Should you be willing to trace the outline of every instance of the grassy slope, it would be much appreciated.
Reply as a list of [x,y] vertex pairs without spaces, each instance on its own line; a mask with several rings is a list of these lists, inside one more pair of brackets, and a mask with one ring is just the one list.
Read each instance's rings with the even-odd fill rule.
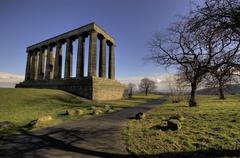
[[[240,148],[240,108],[240,95],[236,95],[234,96],[227,96],[227,100],[218,100],[218,98],[213,96],[198,96],[199,107],[191,108],[187,107],[187,103],[183,102],[177,104],[173,104],[169,101],[162,105],[152,110],[147,114],[147,118],[144,120],[130,120],[128,127],[124,132],[124,135],[127,145],[129,151],[138,155],[157,155],[161,153],[182,151],[191,153],[198,150],[223,149],[230,150]],[[182,115],[186,118],[182,123],[182,129],[178,131],[162,130],[154,128],[157,124],[161,127],[166,126],[166,121],[163,121],[163,117],[168,118],[178,114]]]
[[74,95],[65,92],[60,90],[38,89],[8,89],[0,88],[0,121],[4,121],[6,120],[11,121],[19,125],[24,125],[33,120],[38,118],[42,116],[51,115],[54,119],[53,123],[55,124],[64,121],[73,119],[77,119],[79,116],[72,117],[72,116],[66,117],[68,116],[60,116],[59,114],[63,113],[67,110],[72,109],[81,109],[84,111],[85,115],[89,115],[91,112],[90,107],[94,106],[102,108],[107,104],[113,106],[115,110],[126,107],[142,104],[155,98],[160,97],[152,95],[148,97],[145,97],[141,95],[137,96],[132,99],[114,101],[96,102],[90,101]]

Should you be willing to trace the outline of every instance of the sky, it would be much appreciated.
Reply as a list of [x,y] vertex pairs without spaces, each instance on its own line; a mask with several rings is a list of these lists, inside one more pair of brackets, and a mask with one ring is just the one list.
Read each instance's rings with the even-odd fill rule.
[[[44,40],[87,24],[92,22],[96,22],[100,26],[114,38],[117,46],[115,50],[116,72],[116,79],[122,79],[140,77],[157,76],[168,73],[164,66],[159,66],[149,63],[145,63],[143,59],[149,52],[147,44],[155,32],[163,32],[172,23],[177,20],[179,15],[186,15],[191,9],[196,1],[192,0],[20,0],[0,0],[0,72],[4,72],[23,76],[25,72],[26,56],[26,47]],[[73,68],[73,75],[75,75],[76,49],[77,42],[74,43]],[[201,1],[196,3],[201,3]]]

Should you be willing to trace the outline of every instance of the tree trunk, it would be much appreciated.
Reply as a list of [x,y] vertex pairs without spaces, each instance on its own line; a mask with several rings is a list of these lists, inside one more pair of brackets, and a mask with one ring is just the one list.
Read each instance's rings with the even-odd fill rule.
[[223,87],[220,83],[219,88],[219,99],[223,99],[221,100],[225,99],[224,92],[223,91]]
[[148,89],[146,87],[145,92],[145,96],[149,95],[148,94]]
[[196,94],[197,84],[198,83],[194,82],[191,84],[191,91],[190,95],[189,106],[192,107],[197,106],[196,98]]

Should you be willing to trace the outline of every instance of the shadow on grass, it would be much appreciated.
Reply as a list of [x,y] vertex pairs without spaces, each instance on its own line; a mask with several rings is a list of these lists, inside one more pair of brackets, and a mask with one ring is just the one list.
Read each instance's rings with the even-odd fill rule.
[[157,130],[165,131],[169,130],[167,126],[156,125],[151,127],[150,128],[150,129]]
[[[23,136],[2,138],[0,141],[0,158],[11,157],[26,157],[30,155],[32,157],[40,157],[44,158],[45,149],[47,152],[47,157],[61,157],[64,152],[68,152],[67,153],[69,157],[78,155],[80,157],[91,156],[107,158],[119,158],[142,157],[150,157],[169,158],[167,157],[176,158],[183,157],[187,158],[202,157],[206,158],[215,157],[236,157],[240,156],[240,150],[222,150],[214,149],[194,151],[184,152],[170,152],[162,153],[154,155],[143,155],[123,154],[108,152],[105,150],[98,149],[98,150],[89,149],[87,146],[83,147],[79,147],[74,144],[81,144],[86,142],[90,134],[86,131],[82,131],[79,129],[71,129],[71,130],[63,128],[57,128],[46,133],[44,134],[34,134],[26,131],[22,131]],[[99,134],[115,129],[105,129],[106,131],[99,130],[94,132],[95,133],[90,133],[91,137],[96,137],[96,140]],[[100,144],[104,142],[95,141]],[[95,144],[96,146],[99,144]]]

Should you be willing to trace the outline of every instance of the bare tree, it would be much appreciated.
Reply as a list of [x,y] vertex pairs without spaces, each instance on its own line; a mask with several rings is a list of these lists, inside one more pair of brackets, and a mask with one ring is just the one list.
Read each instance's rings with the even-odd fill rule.
[[136,87],[136,84],[132,83],[129,83],[128,86],[128,94],[129,98],[131,98],[133,94]]
[[240,36],[240,1],[238,0],[206,0],[203,6],[197,6],[196,10],[194,10],[191,14],[191,19],[190,23],[192,24],[191,27],[192,31],[197,31],[198,29],[207,25],[212,25],[214,22],[216,29],[223,31],[221,32],[230,31],[234,33],[239,36]]
[[205,83],[207,87],[218,87],[219,95],[219,99],[225,99],[224,90],[224,89],[228,84],[237,83],[237,74],[236,76],[237,71],[234,67],[228,64],[224,64],[226,65],[223,65],[214,70],[211,70],[209,74],[206,76],[205,81],[206,79]]
[[154,81],[147,78],[143,78],[140,83],[139,86],[140,89],[145,92],[146,97],[150,91],[151,92],[157,88]]
[[[194,32],[190,31],[189,27],[190,19],[182,19],[182,20],[169,29],[165,36],[161,34],[156,34],[150,42],[150,49],[152,53],[148,59],[154,62],[154,63],[169,66],[177,66],[179,69],[181,74],[183,74],[185,80],[189,82],[191,86],[191,90],[190,94],[189,105],[190,107],[198,105],[195,98],[197,87],[207,73],[212,69],[214,70],[222,65],[234,60],[238,53],[240,44],[239,40],[233,40],[219,33],[219,30],[215,29],[214,25],[209,26],[205,26],[198,30]],[[219,61],[217,64],[212,62],[214,59]]]

